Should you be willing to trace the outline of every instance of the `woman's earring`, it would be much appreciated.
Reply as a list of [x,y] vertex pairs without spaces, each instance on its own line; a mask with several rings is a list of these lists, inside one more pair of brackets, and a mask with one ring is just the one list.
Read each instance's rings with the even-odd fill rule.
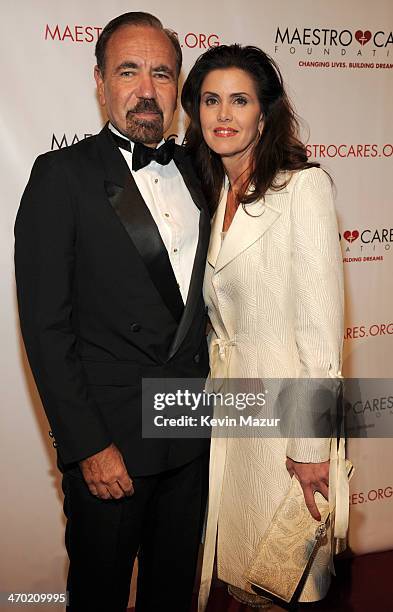
[[257,132],[258,132],[258,140],[260,140],[262,136],[264,123],[263,120],[263,118],[261,117]]

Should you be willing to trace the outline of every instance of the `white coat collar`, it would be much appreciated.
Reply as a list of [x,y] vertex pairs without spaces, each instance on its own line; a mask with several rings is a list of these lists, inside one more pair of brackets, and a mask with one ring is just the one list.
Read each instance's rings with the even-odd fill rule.
[[219,271],[262,236],[281,214],[281,210],[274,206],[274,198],[278,195],[288,192],[286,188],[279,191],[268,190],[264,198],[246,206],[247,213],[241,204],[238,208],[223,242],[221,234],[224,220],[228,188],[227,183],[223,189],[218,207],[212,221],[210,244],[207,258],[209,263],[215,268],[215,272]]

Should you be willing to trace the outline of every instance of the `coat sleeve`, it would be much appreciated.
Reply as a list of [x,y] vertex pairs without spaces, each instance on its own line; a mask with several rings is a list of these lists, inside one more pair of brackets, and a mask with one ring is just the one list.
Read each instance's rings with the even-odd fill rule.
[[[343,337],[344,307],[342,256],[339,241],[339,235],[334,205],[331,181],[325,172],[319,168],[311,168],[298,173],[294,187],[291,212],[293,297],[295,306],[295,325],[296,341],[301,365],[300,378],[317,379],[326,379],[326,390],[334,396],[339,389]],[[295,438],[288,440],[287,455],[295,461],[306,462],[321,462],[329,459],[330,447],[330,438]],[[296,420],[300,423],[310,417],[312,407],[300,401],[297,406]],[[320,386],[325,386],[322,380]],[[319,383],[315,383],[316,390]]]
[[76,314],[73,309],[75,266],[75,246],[77,238],[76,218],[66,172],[64,167],[54,154],[47,154],[37,158],[22,198],[15,225],[15,263],[17,294],[21,330],[29,361],[45,411],[55,437],[60,457],[65,464],[86,458],[108,446],[111,442],[97,407],[88,392],[84,371],[77,351]]

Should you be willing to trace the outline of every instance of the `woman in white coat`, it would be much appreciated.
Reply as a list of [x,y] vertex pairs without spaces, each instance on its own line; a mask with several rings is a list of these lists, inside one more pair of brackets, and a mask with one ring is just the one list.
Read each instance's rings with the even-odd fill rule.
[[[284,89],[281,75],[274,61],[257,47],[223,46],[209,50],[197,60],[184,85],[182,103],[190,119],[185,141],[200,174],[213,215],[212,232],[205,277],[204,292],[212,327],[210,349],[212,378],[311,378],[340,377],[343,330],[343,291],[342,260],[330,178],[317,164],[308,161],[305,148],[298,138],[298,124]],[[204,610],[207,602],[216,547],[218,577],[228,583],[231,595],[252,607],[270,607],[271,602],[254,594],[243,575],[277,508],[289,489],[292,475],[299,479],[310,514],[318,521],[320,517],[314,498],[315,490],[328,498],[330,438],[281,439],[256,437],[250,438],[212,438],[209,504],[199,609]],[[329,587],[329,541],[319,549],[299,601],[315,601],[324,597]]]

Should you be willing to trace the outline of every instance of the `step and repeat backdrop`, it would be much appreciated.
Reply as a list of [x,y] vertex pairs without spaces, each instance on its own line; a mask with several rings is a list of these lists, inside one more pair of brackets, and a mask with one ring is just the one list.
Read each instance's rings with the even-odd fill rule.
[[[27,363],[19,332],[13,274],[13,225],[19,201],[35,157],[42,152],[69,146],[99,131],[105,120],[97,101],[93,76],[95,42],[103,26],[116,15],[133,10],[148,10],[177,32],[185,55],[182,81],[196,58],[210,46],[234,42],[259,45],[278,62],[298,113],[303,119],[302,129],[310,157],[323,165],[334,178],[346,285],[346,317],[343,370],[346,377],[393,378],[393,273],[393,129],[391,117],[393,94],[393,5],[391,0],[319,0],[242,0],[228,0],[188,2],[147,0],[142,4],[124,0],[69,0],[64,3],[45,0],[1,3],[0,46],[2,61],[2,95],[0,101],[0,145],[2,198],[1,215],[1,283],[2,307],[1,330],[1,450],[2,488],[1,520],[3,561],[0,589],[36,592],[64,591],[67,562],[63,541],[62,492],[47,424]],[[349,452],[357,471],[351,483],[350,545],[355,555],[393,548],[391,520],[393,509],[393,445],[390,438],[372,438],[372,429],[383,417],[387,434],[393,423],[393,393],[376,385],[351,408],[367,426],[370,438],[349,441]],[[181,140],[184,133],[184,117],[179,108],[170,132]]]

